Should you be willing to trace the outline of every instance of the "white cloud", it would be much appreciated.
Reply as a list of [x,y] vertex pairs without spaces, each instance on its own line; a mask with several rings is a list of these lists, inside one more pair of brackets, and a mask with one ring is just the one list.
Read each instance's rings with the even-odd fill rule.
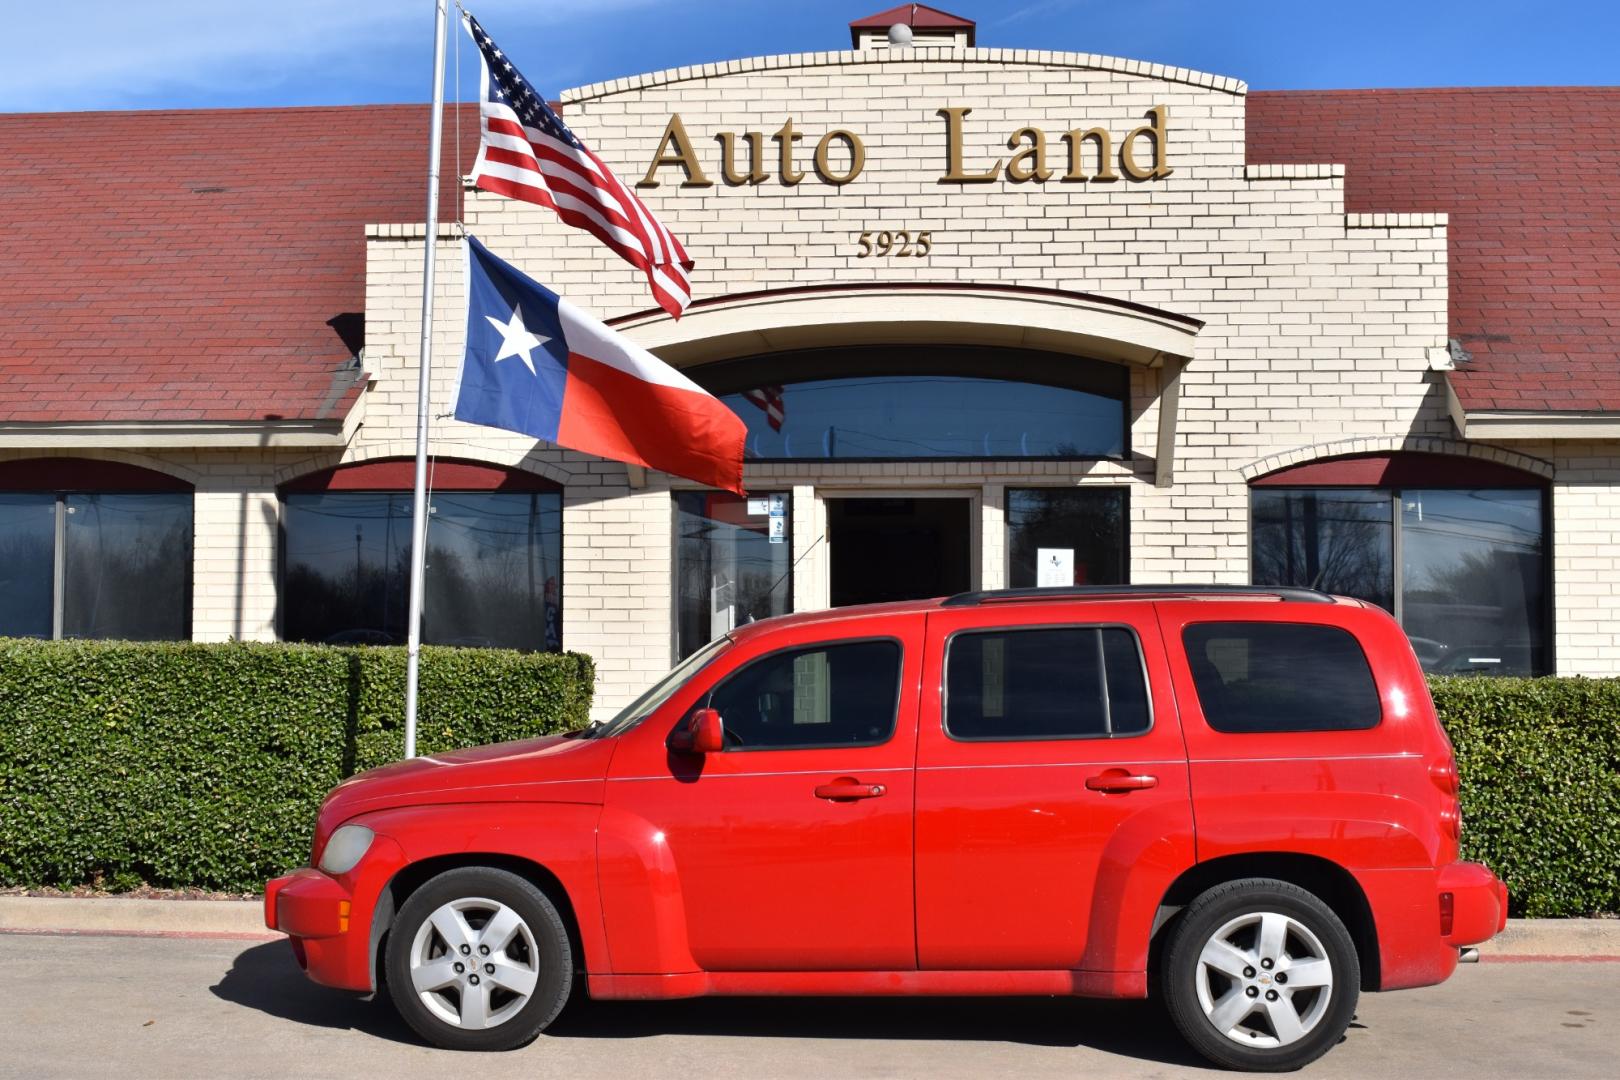
[[[134,0],[70,0],[61,4],[10,4],[3,20],[5,45],[0,51],[0,110],[19,111],[120,107],[147,102],[158,96],[192,96],[204,103],[214,94],[234,103],[245,92],[293,85],[313,77],[328,80],[348,69],[365,82],[408,83],[407,98],[425,99],[429,83],[433,11],[432,0]],[[599,17],[606,10],[643,6],[659,0],[583,0],[537,3],[532,0],[483,0],[469,5],[494,33]]]
[[990,24],[994,26],[1002,26],[1025,20],[1037,15],[1054,14],[1073,7],[1079,0],[1038,0],[1016,9]]

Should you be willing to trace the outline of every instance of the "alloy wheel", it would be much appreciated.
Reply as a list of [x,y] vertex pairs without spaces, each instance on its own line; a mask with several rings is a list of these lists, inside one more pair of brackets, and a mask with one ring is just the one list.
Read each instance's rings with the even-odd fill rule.
[[1197,960],[1195,987],[1199,1004],[1212,1026],[1228,1039],[1245,1047],[1272,1048],[1289,1046],[1308,1036],[1326,1016],[1333,996],[1334,976],[1332,963],[1320,939],[1299,920],[1277,912],[1248,912],[1221,925],[1206,941]]
[[478,897],[455,899],[439,906],[421,924],[412,943],[408,963],[412,987],[425,1008],[443,1022],[469,1031],[498,1027],[519,1013],[534,994],[540,975],[534,932],[516,911],[499,901]]

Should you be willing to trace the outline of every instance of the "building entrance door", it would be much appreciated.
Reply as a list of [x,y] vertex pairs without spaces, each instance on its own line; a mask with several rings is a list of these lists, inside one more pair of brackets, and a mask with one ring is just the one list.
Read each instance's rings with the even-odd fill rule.
[[827,499],[827,534],[830,551],[830,604],[837,606],[943,596],[971,589],[973,500],[966,498],[851,497]]

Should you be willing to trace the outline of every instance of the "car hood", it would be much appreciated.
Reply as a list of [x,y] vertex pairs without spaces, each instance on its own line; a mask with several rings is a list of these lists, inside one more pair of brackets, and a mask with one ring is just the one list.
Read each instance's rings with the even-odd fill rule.
[[334,788],[322,806],[317,827],[317,842],[323,841],[333,828],[358,814],[399,807],[453,803],[522,802],[600,803],[615,740],[558,735],[445,752],[392,763],[353,776]]

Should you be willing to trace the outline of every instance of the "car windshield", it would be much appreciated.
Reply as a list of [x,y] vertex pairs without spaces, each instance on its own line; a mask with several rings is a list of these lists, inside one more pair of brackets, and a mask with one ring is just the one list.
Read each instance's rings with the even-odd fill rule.
[[582,735],[589,738],[603,738],[617,735],[633,726],[662,705],[713,659],[731,644],[728,638],[722,636],[708,643],[679,664],[640,696],[609,720],[592,724]]

